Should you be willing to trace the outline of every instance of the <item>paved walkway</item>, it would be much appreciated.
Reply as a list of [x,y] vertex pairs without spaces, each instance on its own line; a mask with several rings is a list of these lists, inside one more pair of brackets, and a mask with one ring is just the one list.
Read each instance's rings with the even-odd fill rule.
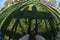
[[[29,34],[27,34],[21,38],[18,39],[20,40],[29,40]],[[35,36],[36,40],[45,40],[45,38],[41,37],[43,36],[37,35]]]

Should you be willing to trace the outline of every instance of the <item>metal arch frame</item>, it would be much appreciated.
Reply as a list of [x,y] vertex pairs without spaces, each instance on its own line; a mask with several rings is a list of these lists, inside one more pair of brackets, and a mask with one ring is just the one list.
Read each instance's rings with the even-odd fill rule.
[[[60,20],[60,17],[58,15],[55,15],[58,11],[57,12],[54,12],[55,10],[53,11],[53,9],[52,8],[49,8],[49,6],[45,6],[49,8],[49,10],[51,13],[56,13],[53,15],[54,17],[57,16],[57,19]],[[10,14],[8,15],[3,19],[4,22],[1,25],[1,27]],[[24,7],[24,5],[26,5],[27,3],[25,4],[24,5],[22,4],[22,6],[19,6],[21,8],[23,6]],[[3,18],[3,16],[0,17],[0,19]],[[15,8],[13,11],[16,10]],[[56,22],[58,22],[57,20]],[[19,7],[17,6],[17,7]],[[18,8],[17,9],[18,9]],[[3,14],[2,14],[3,15]],[[55,15],[55,16],[54,16]],[[0,21],[1,22],[1,21]]]

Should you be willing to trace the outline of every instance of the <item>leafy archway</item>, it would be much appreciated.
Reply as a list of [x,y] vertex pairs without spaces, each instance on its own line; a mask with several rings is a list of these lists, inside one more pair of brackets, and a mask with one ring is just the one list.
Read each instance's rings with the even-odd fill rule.
[[[47,40],[52,40],[52,37],[54,37],[54,40],[55,40],[55,37],[58,30],[57,29],[59,29],[59,26],[60,24],[59,23],[60,23],[59,19],[60,20],[60,17],[59,16],[60,16],[60,13],[56,10],[48,5],[47,6],[37,2],[30,2],[28,1],[28,2],[22,2],[22,3],[18,3],[11,6],[12,6],[4,10],[3,10],[3,12],[0,14],[0,28],[3,35],[2,36],[5,38],[5,36],[8,36],[8,38],[10,40],[10,39],[13,39],[13,40],[18,40],[20,37],[24,36],[27,33],[30,34],[32,36],[32,34],[37,35],[38,34],[42,35],[43,37],[45,37]],[[7,11],[9,11],[7,12]],[[33,39],[31,38],[31,39]],[[29,2],[29,3],[28,3]]]

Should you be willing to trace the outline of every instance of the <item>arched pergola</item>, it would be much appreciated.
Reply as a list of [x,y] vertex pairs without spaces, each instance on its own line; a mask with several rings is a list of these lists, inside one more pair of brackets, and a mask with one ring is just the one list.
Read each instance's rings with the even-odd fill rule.
[[54,37],[54,40],[55,40],[55,37],[57,32],[60,28],[60,13],[55,9],[48,5],[45,5],[41,3],[33,1],[34,2],[28,1],[26,2],[20,2],[13,5],[3,10],[0,15],[0,27],[2,34],[3,38],[5,38],[5,36],[8,36],[8,40],[13,39],[13,40],[17,40],[21,37],[28,33],[29,34],[32,36],[34,36],[32,34],[36,35],[39,34],[46,38],[48,40],[48,39],[51,40],[53,39],[50,37]]

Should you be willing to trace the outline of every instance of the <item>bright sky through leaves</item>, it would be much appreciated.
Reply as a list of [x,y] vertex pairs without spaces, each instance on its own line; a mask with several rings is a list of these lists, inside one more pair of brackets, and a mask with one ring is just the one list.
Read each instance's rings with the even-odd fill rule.
[[2,8],[4,4],[5,0],[0,0],[0,8]]
[[[4,5],[5,0],[0,0],[0,7],[1,9]],[[60,1],[60,0],[56,0],[58,4]]]

